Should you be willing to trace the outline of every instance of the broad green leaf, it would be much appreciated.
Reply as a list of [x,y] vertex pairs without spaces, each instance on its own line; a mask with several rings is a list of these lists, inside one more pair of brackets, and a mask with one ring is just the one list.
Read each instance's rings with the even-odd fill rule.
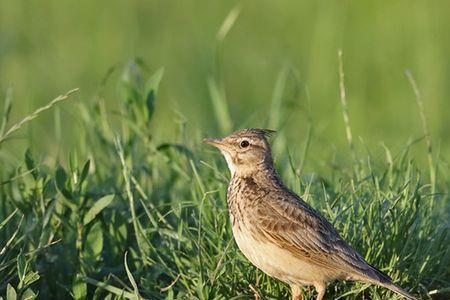
[[34,160],[32,157],[32,155],[30,149],[27,149],[25,153],[25,163],[28,171],[30,171],[34,179],[36,179],[38,174],[36,170],[36,168]]
[[[108,221],[108,228],[109,236],[114,239],[114,243],[117,249],[122,249],[122,247],[126,245],[128,236],[127,223],[126,219],[121,216],[116,210],[111,216],[111,217]],[[121,253],[123,253],[123,250],[121,250]]]
[[110,194],[110,195],[105,196],[95,202],[94,204],[85,215],[83,219],[83,224],[86,225],[90,223],[96,216],[98,214],[111,203],[114,198],[114,194]]
[[31,300],[36,299],[37,296],[31,288],[29,288],[25,290],[21,297],[21,300]]
[[142,97],[141,94],[143,88],[142,77],[138,66],[135,61],[131,61],[125,68],[122,74],[119,87],[121,95],[121,97],[125,100],[125,104],[131,105],[132,103],[136,103]]
[[87,160],[83,167],[83,168],[80,175],[79,183],[80,187],[86,178],[89,172],[90,164],[90,160]]
[[40,276],[37,272],[31,271],[26,274],[24,281],[24,283],[26,286],[31,284],[39,280]]
[[100,257],[103,247],[103,235],[100,221],[93,224],[93,225],[90,229],[86,239],[85,248],[85,256],[89,259],[98,260]]
[[61,190],[65,189],[65,185],[67,178],[67,174],[65,170],[59,165],[58,166],[55,175],[55,177],[56,185],[59,190]]
[[104,299],[105,300],[111,300],[112,298],[112,294],[108,294]]
[[23,287],[24,281],[26,274],[28,265],[25,257],[22,252],[17,256],[17,265],[18,277],[19,281],[18,288],[20,289]]
[[56,185],[58,189],[65,198],[69,200],[73,200],[74,197],[73,196],[71,192],[67,190],[66,185],[67,178],[67,174],[65,170],[60,166],[58,166],[56,171],[55,176]]
[[158,89],[159,85],[164,73],[164,68],[161,68],[155,72],[150,78],[147,82],[145,87],[146,103],[148,114],[148,120],[151,120],[152,116],[154,112],[154,103],[155,99]]
[[82,279],[79,275],[77,275],[73,283],[72,288],[72,295],[75,300],[77,300],[86,299],[87,293],[87,285]]
[[16,300],[17,298],[17,294],[15,289],[8,283],[7,288],[6,295],[6,299],[9,300]]
[[151,120],[154,110],[154,106],[155,98],[156,98],[154,90],[152,90],[147,94],[146,99],[146,104],[148,116],[148,120]]

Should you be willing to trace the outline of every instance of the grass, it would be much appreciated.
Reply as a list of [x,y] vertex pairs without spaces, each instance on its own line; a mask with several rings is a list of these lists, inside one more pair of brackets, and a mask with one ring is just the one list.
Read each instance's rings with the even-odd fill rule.
[[[79,103],[73,113],[81,117],[82,129],[74,139],[77,146],[53,163],[47,161],[45,155],[27,150],[20,165],[0,169],[0,293],[4,299],[141,299],[251,299],[257,294],[263,299],[278,299],[287,297],[290,293],[285,285],[266,276],[251,265],[238,250],[233,240],[226,208],[225,192],[229,178],[225,163],[218,153],[202,146],[200,141],[207,133],[186,123],[180,116],[177,141],[157,140],[154,132],[163,129],[152,122],[155,114],[155,103],[163,69],[148,76],[139,61],[126,66],[116,85],[120,100],[111,109],[102,94],[97,95],[95,103],[89,104]],[[374,155],[365,143],[349,139],[353,159],[340,160],[341,152],[318,168],[324,172],[303,172],[308,160],[315,154],[308,151],[315,125],[310,119],[311,129],[303,142],[303,150],[298,156],[289,146],[288,137],[281,133],[273,140],[276,163],[286,183],[334,223],[343,236],[371,263],[390,275],[396,283],[426,299],[447,297],[450,286],[449,176],[447,163],[431,152],[430,171],[419,168],[411,152],[422,140],[411,142],[395,153],[382,145],[383,156]],[[383,289],[360,284],[337,282],[328,287],[327,299],[396,299],[391,293]],[[220,84],[210,81],[218,128],[225,130],[232,126],[228,113],[224,114],[226,103]],[[288,71],[282,71],[278,80],[272,104],[274,119],[263,120],[255,125],[262,126],[267,122],[280,125],[283,116],[280,103]],[[15,142],[4,138],[14,131],[7,131],[8,115],[13,103],[9,102],[4,114],[1,146]],[[347,136],[351,130],[344,95]],[[23,120],[30,120],[45,109],[39,110]],[[345,92],[341,65],[341,94]],[[430,182],[429,171],[434,173],[434,183]],[[2,166],[11,165],[0,160]],[[313,290],[305,290],[309,297]]]
[[[77,89],[71,90],[11,125],[13,107],[12,88],[7,89],[0,129],[0,293],[4,299],[189,299],[251,299],[257,295],[263,299],[280,299],[289,296],[289,289],[283,284],[266,276],[251,265],[238,250],[233,240],[227,213],[225,194],[229,178],[225,163],[217,152],[203,146],[200,142],[205,135],[229,133],[232,129],[250,126],[269,127],[280,130],[272,142],[277,167],[286,183],[329,219],[349,242],[370,262],[389,274],[395,282],[425,299],[447,299],[450,292],[449,165],[432,142],[421,93],[412,72],[407,71],[406,76],[416,100],[424,136],[411,141],[399,149],[392,150],[382,142],[378,148],[356,137],[344,79],[344,57],[342,51],[338,52],[338,83],[335,94],[340,96],[344,128],[331,131],[347,139],[349,149],[333,151],[329,134],[324,133],[321,123],[313,117],[309,88],[303,84],[297,71],[289,64],[282,67],[276,78],[266,118],[250,117],[241,122],[235,120],[225,88],[227,66],[224,62],[224,43],[243,11],[242,6],[236,6],[227,15],[216,36],[214,73],[205,80],[212,113],[208,117],[212,130],[193,125],[180,113],[173,119],[160,123],[157,95],[165,70],[159,69],[153,72],[139,58],[122,68],[111,68],[90,103],[71,96]],[[18,155],[14,137],[34,124],[36,118],[48,119],[48,111],[54,109],[56,142],[74,145],[68,152],[61,145],[58,155],[36,152],[53,135],[47,132],[37,148],[32,138],[25,139],[31,148]],[[335,282],[328,287],[326,299],[397,299],[384,289],[357,283]],[[301,92],[306,98],[305,112],[307,128],[304,137],[293,139],[293,132],[289,99],[298,99]],[[69,131],[58,110],[63,101],[71,103],[71,116],[78,121]],[[175,139],[165,137],[168,122],[178,125]],[[423,143],[426,149],[427,166],[417,161]],[[318,148],[332,155],[324,160],[316,157]],[[312,289],[305,289],[305,296],[313,296]],[[20,162],[10,158],[23,156]]]

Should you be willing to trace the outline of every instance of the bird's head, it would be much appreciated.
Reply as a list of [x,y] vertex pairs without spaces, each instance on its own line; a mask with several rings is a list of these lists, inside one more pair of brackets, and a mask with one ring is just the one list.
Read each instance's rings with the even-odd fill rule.
[[258,129],[252,128],[237,131],[223,138],[207,138],[202,141],[205,143],[214,146],[219,149],[226,159],[228,166],[233,176],[236,174],[240,176],[248,176],[262,167],[267,164],[272,165],[272,157],[270,147],[266,138],[276,131],[265,129]]

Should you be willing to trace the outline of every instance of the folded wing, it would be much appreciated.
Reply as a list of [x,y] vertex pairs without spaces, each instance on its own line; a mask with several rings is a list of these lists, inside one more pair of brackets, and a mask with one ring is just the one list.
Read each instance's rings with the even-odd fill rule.
[[372,282],[388,283],[392,281],[388,276],[366,262],[363,257],[341,238],[339,234],[329,222],[292,192],[278,193],[276,195],[272,194],[271,197],[277,197],[277,201],[261,201],[257,208],[259,217],[256,221],[255,226],[266,238],[280,247],[289,251],[295,256],[301,259],[328,269],[339,277],[350,279],[366,280]]

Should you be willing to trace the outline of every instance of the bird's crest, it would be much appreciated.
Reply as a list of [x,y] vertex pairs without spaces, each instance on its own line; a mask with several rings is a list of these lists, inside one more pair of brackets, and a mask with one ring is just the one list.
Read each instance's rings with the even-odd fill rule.
[[246,128],[248,129],[244,129],[234,132],[233,135],[254,135],[268,138],[273,136],[276,132],[277,131],[269,129],[253,128]]

